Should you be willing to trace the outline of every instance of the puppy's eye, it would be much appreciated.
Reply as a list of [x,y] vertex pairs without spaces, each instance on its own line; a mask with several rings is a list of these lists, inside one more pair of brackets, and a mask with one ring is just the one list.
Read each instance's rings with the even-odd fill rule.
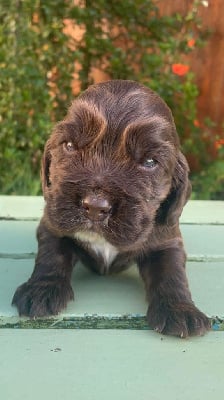
[[68,152],[72,152],[76,149],[75,148],[72,142],[64,142],[63,145],[64,150]]
[[153,168],[157,165],[157,161],[152,158],[148,158],[150,159],[145,160],[143,164],[144,167],[152,169]]

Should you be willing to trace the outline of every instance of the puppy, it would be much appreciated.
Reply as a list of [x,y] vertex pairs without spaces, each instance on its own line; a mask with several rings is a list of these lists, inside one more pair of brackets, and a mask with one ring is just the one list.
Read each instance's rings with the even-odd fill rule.
[[135,261],[144,281],[149,305],[147,315],[149,325],[160,333],[184,337],[204,334],[210,327],[208,318],[196,308],[192,300],[185,271],[185,262],[186,258],[179,226],[179,220],[183,207],[190,195],[191,187],[188,178],[188,165],[180,149],[179,142],[173,118],[170,110],[161,98],[151,90],[133,81],[115,80],[91,86],[73,102],[64,121],[57,124],[45,147],[42,165],[42,183],[46,206],[37,233],[39,247],[34,270],[29,280],[16,290],[12,303],[17,306],[20,315],[39,317],[57,314],[66,307],[68,301],[73,299],[73,292],[70,281],[73,267],[78,259],[89,268],[100,274],[109,274],[121,271]]

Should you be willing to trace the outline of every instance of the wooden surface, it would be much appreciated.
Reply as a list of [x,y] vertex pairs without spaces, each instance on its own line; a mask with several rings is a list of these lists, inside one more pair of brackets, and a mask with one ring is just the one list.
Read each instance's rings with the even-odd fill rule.
[[223,379],[223,354],[224,332],[213,332],[203,337],[186,340],[165,337],[162,341],[161,336],[151,331],[111,330],[27,330],[8,330],[0,330],[1,355],[0,360],[0,388],[1,398],[5,400],[68,400],[72,399],[79,400],[162,400],[164,397],[169,400],[197,400],[222,399],[224,386]]
[[143,400],[147,399],[160,400],[166,393],[166,398],[171,400],[205,400],[213,397],[222,398],[224,387],[223,373],[224,369],[224,245],[224,202],[210,202],[192,201],[188,203],[181,218],[181,227],[188,255],[187,271],[193,298],[196,304],[213,319],[213,330],[203,337],[190,338],[186,340],[163,336],[150,330],[147,325],[145,317],[147,306],[142,282],[134,265],[131,269],[115,276],[107,277],[99,277],[87,270],[79,263],[73,274],[72,282],[75,293],[75,302],[70,302],[66,310],[60,316],[32,321],[26,318],[19,318],[15,309],[11,305],[11,299],[17,286],[26,280],[32,272],[37,245],[35,237],[35,232],[44,204],[42,197],[14,197],[0,196],[0,328],[0,392],[1,398],[13,400],[30,399],[69,399],[74,397],[78,400],[103,399]]

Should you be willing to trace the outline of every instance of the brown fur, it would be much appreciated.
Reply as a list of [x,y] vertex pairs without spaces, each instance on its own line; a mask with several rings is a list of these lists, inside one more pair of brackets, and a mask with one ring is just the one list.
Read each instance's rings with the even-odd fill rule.
[[[137,264],[145,284],[149,306],[147,315],[150,326],[160,332],[183,337],[194,334],[200,335],[209,329],[209,319],[197,309],[192,301],[185,272],[185,254],[179,227],[179,217],[192,189],[188,179],[188,164],[180,151],[179,142],[171,112],[159,96],[149,89],[135,82],[116,80],[92,86],[73,102],[65,119],[56,126],[45,147],[42,169],[42,181],[46,207],[38,229],[38,241],[39,247],[34,270],[30,279],[18,288],[12,301],[17,307],[20,315],[27,315],[31,317],[45,316],[59,313],[73,297],[73,293],[70,282],[73,265],[79,259],[90,268],[99,273],[114,273],[128,267],[134,260]],[[108,257],[96,249],[95,238],[98,242],[98,249],[107,245],[112,251]],[[90,238],[89,242],[82,239],[82,233]]]

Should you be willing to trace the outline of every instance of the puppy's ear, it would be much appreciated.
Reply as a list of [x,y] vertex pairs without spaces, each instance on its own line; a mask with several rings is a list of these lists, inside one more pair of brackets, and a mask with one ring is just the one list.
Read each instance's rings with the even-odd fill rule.
[[45,145],[44,152],[42,159],[41,173],[42,189],[44,197],[45,197],[46,189],[51,186],[50,177],[50,167],[51,161],[50,142],[50,138],[46,143]]
[[167,197],[163,202],[160,207],[157,214],[159,223],[168,225],[172,226],[178,223],[181,214],[184,206],[191,194],[191,184],[188,177],[189,169],[188,164],[185,158],[181,152],[179,154],[173,176],[171,189]]

